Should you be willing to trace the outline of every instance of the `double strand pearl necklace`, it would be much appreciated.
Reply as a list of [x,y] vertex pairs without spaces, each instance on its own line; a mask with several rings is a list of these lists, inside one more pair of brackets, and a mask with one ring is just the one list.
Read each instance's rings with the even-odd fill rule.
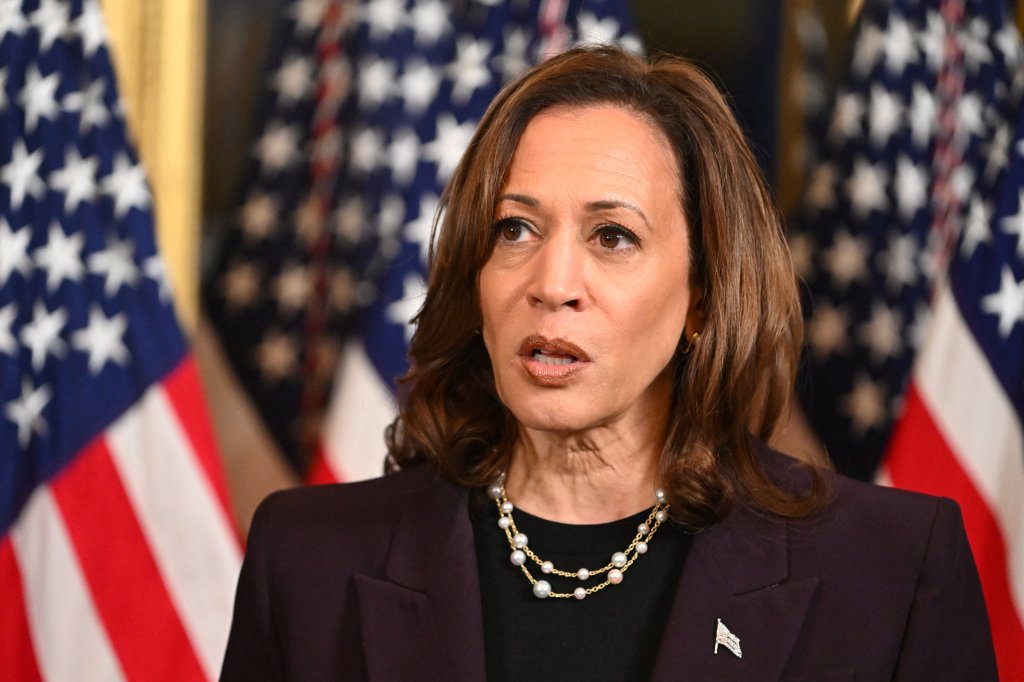
[[[528,537],[517,529],[512,514],[514,506],[507,500],[504,487],[504,473],[488,489],[488,494],[496,503],[499,515],[498,526],[504,531],[511,550],[510,562],[519,568],[532,586],[533,595],[539,598],[573,598],[580,600],[609,586],[621,584],[625,573],[639,557],[647,552],[648,544],[662,523],[667,520],[668,505],[663,491],[659,489],[655,492],[656,503],[645,521],[638,525],[636,535],[625,550],[613,554],[608,564],[596,569],[580,568],[573,572],[558,569],[551,561],[542,560],[528,545]],[[575,579],[585,583],[599,576],[607,574],[603,581],[588,587],[580,586],[569,592],[554,592],[548,580],[535,578],[527,566],[527,558],[537,565],[543,574]]]

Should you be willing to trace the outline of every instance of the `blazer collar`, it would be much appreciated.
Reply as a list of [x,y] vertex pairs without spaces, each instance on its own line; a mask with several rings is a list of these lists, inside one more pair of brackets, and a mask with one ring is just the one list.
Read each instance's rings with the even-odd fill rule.
[[366,576],[356,576],[355,583],[363,630],[368,675],[371,680],[385,680],[427,678],[478,682],[485,678],[482,612],[474,540],[468,513],[468,492],[444,481],[423,466],[419,486],[410,491],[391,543],[382,580]]
[[[384,573],[386,580],[357,575],[355,583],[363,629],[368,673],[371,680],[411,679],[425,674],[440,679],[474,681],[485,680],[482,610],[473,535],[468,513],[468,492],[441,480],[424,466],[408,496],[392,541]],[[695,535],[662,639],[652,680],[688,679],[779,680],[799,633],[808,607],[819,583],[816,578],[788,581],[787,524],[738,505],[725,520]],[[722,645],[714,653],[719,620],[739,641],[742,659]]]
[[[817,588],[818,579],[788,581],[787,523],[767,518],[739,505],[724,521],[695,535],[664,633],[653,673],[653,680],[679,679],[680,673],[691,679],[779,680],[798,636],[808,606]],[[715,647],[719,623],[739,639],[740,658],[723,645]]]

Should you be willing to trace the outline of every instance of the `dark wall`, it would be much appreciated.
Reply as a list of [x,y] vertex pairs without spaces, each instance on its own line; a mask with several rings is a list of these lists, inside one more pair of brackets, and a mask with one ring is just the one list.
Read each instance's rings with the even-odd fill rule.
[[207,68],[205,85],[203,215],[208,222],[218,222],[237,202],[237,192],[244,161],[248,152],[259,95],[264,63],[273,42],[273,35],[283,0],[210,0],[207,4]]
[[728,94],[769,178],[774,178],[775,141],[777,125],[776,105],[782,9],[782,0],[634,0],[632,6],[635,20],[650,52],[663,51],[692,59],[708,72]]

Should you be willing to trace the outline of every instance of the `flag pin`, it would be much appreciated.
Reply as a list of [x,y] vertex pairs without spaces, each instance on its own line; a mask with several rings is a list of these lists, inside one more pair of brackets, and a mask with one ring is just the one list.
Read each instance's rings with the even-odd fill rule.
[[714,652],[717,656],[720,645],[727,649],[738,658],[742,658],[742,651],[740,645],[740,638],[731,632],[719,617],[717,624]]

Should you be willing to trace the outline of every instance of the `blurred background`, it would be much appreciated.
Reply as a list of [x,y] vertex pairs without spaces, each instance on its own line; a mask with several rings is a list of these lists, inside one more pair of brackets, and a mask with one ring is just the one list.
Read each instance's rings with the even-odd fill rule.
[[805,354],[793,399],[771,444],[800,458],[822,452],[847,476],[955,498],[960,503],[988,605],[1003,679],[1024,679],[1024,96],[1023,0],[119,0],[16,0],[0,4],[0,589],[0,667],[6,679],[214,679],[219,668],[242,549],[254,507],[269,493],[282,487],[364,479],[384,472],[384,429],[394,416],[397,379],[407,368],[405,348],[424,289],[427,245],[439,195],[489,101],[511,79],[542,58],[580,43],[611,42],[638,53],[680,55],[700,64],[724,90],[780,203],[805,304]]
[[[799,457],[822,452],[846,475],[956,497],[964,507],[976,555],[982,565],[1004,671],[1024,670],[1021,656],[1008,654],[1021,631],[1024,536],[1024,493],[1006,491],[1024,483],[1024,452],[978,435],[1017,431],[1017,417],[993,421],[988,408],[1008,396],[1020,410],[1024,380],[1015,357],[1024,346],[1019,323],[1008,335],[995,334],[995,308],[1024,319],[1024,311],[997,305],[999,260],[960,262],[980,220],[998,229],[1012,212],[1012,163],[999,164],[1018,134],[1022,62],[1015,27],[1023,12],[1014,2],[771,0],[485,3],[505,19],[476,17],[478,2],[445,2],[452,29],[473,35],[496,79],[461,101],[440,86],[420,111],[394,109],[416,89],[411,76],[424,62],[382,34],[405,21],[418,45],[417,19],[433,26],[429,3],[367,1],[351,15],[372,25],[366,34],[351,30],[342,40],[351,99],[338,105],[341,144],[307,130],[299,138],[349,153],[361,172],[320,168],[321,177],[337,183],[324,213],[342,235],[328,246],[301,247],[282,262],[280,241],[270,257],[236,236],[275,196],[276,215],[287,220],[278,178],[267,184],[266,161],[254,160],[253,145],[295,110],[281,104],[281,86],[269,85],[301,43],[280,21],[283,2],[222,0],[208,5],[203,131],[203,317],[195,348],[207,381],[239,525],[267,489],[297,483],[356,479],[378,474],[382,453],[379,435],[393,409],[394,379],[404,370],[402,325],[416,310],[426,230],[440,189],[429,154],[449,110],[458,122],[475,120],[498,84],[500,61],[524,30],[533,50],[595,39],[617,41],[633,49],[684,56],[704,67],[726,93],[780,202],[805,296],[807,349],[795,399],[772,444]],[[965,354],[960,349],[935,350],[938,381],[921,375],[928,338],[954,336],[935,319],[947,281],[980,283],[956,294],[972,331],[999,379],[994,395],[948,378],[944,366]],[[270,261],[278,282],[296,282],[294,263],[313,263],[320,273],[297,287],[320,292],[321,308],[289,309],[279,293],[240,312],[225,300],[225,276],[242,261],[265,273]],[[455,86],[473,67],[472,49],[457,39],[453,56],[423,52]],[[302,359],[301,367],[266,364],[275,348]],[[404,179],[395,163],[405,155],[420,157]],[[544,26],[545,12],[555,13],[567,36]],[[954,443],[947,458],[938,457],[932,441]],[[946,405],[936,395],[964,394],[966,403]],[[305,225],[300,197],[291,226]],[[373,86],[374,78],[393,79],[394,88]]]

